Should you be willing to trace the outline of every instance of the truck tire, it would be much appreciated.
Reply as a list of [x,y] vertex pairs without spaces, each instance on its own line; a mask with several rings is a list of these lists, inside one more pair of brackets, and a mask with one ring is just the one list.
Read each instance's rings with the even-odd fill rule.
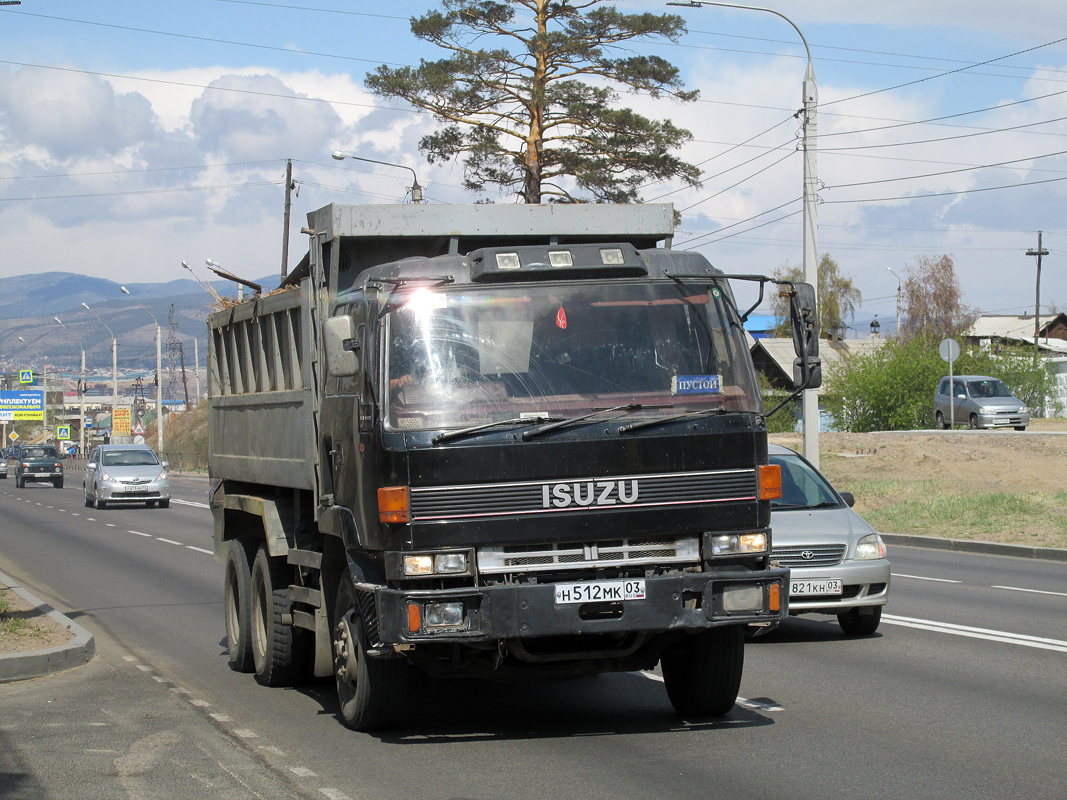
[[341,720],[346,727],[358,731],[374,731],[392,727],[403,707],[406,684],[407,661],[401,658],[373,659],[367,656],[368,643],[363,620],[357,607],[350,573],[346,569],[335,596],[332,632],[332,643],[337,691]]
[[302,674],[301,650],[302,638],[297,636],[293,626],[282,622],[282,616],[290,614],[289,591],[289,567],[283,559],[270,557],[265,544],[259,547],[253,562],[251,574],[250,639],[256,680],[266,686],[292,686]]
[[880,623],[882,607],[878,605],[872,609],[873,613],[864,615],[859,613],[861,609],[855,608],[837,615],[838,622],[844,633],[849,636],[870,635],[875,633]]
[[726,715],[734,706],[740,686],[744,662],[744,626],[728,626],[714,629],[692,636],[690,641],[676,649],[666,652],[661,656],[660,665],[669,699],[677,712],[684,717],[711,717]]
[[245,540],[230,540],[227,556],[224,577],[224,611],[226,628],[229,666],[233,671],[245,673],[253,671],[254,663],[252,658],[250,609],[251,603],[251,573],[254,550]]

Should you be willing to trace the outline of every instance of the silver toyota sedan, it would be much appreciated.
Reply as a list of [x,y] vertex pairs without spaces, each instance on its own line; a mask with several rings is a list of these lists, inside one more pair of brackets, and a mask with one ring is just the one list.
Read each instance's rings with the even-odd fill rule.
[[144,503],[149,507],[168,508],[170,503],[170,487],[167,472],[168,463],[160,460],[150,446],[134,444],[110,444],[99,446],[92,451],[86,466],[83,480],[84,502],[87,507],[94,506],[98,509],[103,509],[110,503]]
[[848,493],[838,493],[824,476],[799,454],[785,447],[769,444],[769,463],[780,465],[782,472],[782,498],[772,501],[772,560],[791,569],[789,584],[789,614],[793,615],[817,613],[835,615],[846,635],[871,635],[880,625],[882,607],[887,603],[890,583],[890,564],[886,557],[886,547],[878,533],[851,509],[855,499]]

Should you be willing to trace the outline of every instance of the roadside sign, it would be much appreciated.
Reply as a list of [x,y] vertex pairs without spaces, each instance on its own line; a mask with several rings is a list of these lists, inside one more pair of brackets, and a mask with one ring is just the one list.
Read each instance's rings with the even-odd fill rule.
[[14,391],[0,391],[0,421],[27,420],[44,420],[44,395],[43,391],[21,390]]
[[93,422],[91,418],[85,418],[84,423],[84,427],[88,429],[93,427]]
[[112,414],[112,436],[131,436],[131,410],[128,406],[124,408],[114,408]]
[[70,426],[57,426],[57,434],[56,438],[60,440],[69,440],[71,437],[70,430],[71,430]]
[[23,369],[19,371],[19,382],[23,384],[30,384],[34,382],[33,373],[32,369]]
[[957,341],[951,338],[945,338],[939,345],[939,353],[942,359],[950,364],[956,360],[960,354],[960,347]]
[[13,431],[9,434],[9,439],[13,442],[17,440],[19,438],[19,434],[17,432]]
[[133,427],[132,430],[133,434],[140,435],[145,433],[145,429],[139,420]]

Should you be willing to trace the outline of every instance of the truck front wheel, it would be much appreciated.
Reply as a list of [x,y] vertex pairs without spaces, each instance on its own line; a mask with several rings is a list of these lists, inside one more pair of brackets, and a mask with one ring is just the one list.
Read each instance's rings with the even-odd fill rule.
[[362,616],[356,606],[351,576],[347,570],[342,576],[335,598],[332,641],[336,682],[341,720],[345,726],[358,731],[374,731],[391,727],[403,705],[405,692],[407,663],[403,658],[373,659],[367,655],[368,643]]
[[251,570],[253,554],[243,540],[230,540],[226,563],[224,582],[224,606],[229,666],[235,671],[244,673],[251,672],[254,668],[250,638]]
[[714,629],[692,636],[689,641],[663,654],[660,661],[665,687],[672,705],[680,715],[688,717],[709,717],[726,715],[733,707],[739,690],[744,665],[744,626],[729,626]]
[[267,686],[291,686],[301,674],[302,641],[291,624],[283,624],[282,616],[290,613],[289,594],[289,567],[283,559],[270,557],[265,545],[261,545],[254,559],[251,574],[250,635],[252,655],[257,681]]

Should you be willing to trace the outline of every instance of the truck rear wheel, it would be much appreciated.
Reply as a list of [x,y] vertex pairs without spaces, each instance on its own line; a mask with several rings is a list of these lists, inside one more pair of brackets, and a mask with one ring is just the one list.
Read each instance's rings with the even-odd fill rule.
[[251,574],[253,552],[243,540],[231,540],[226,561],[224,583],[224,609],[227,639],[229,665],[234,671],[246,673],[254,669],[250,636]]
[[251,571],[250,638],[256,680],[267,686],[291,686],[302,674],[303,637],[298,636],[292,624],[283,624],[282,617],[290,613],[289,594],[289,567],[283,559],[270,557],[265,545],[261,545],[256,553]]
[[368,645],[363,619],[357,607],[350,574],[347,570],[342,576],[335,598],[333,620],[333,650],[335,674],[341,720],[345,726],[358,731],[371,731],[389,728],[394,724],[404,702],[407,664],[405,659],[372,659],[367,655]]
[[733,708],[739,689],[744,665],[744,626],[729,626],[710,630],[693,636],[689,642],[662,655],[660,665],[669,699],[677,712],[684,716],[704,717],[725,715]]

